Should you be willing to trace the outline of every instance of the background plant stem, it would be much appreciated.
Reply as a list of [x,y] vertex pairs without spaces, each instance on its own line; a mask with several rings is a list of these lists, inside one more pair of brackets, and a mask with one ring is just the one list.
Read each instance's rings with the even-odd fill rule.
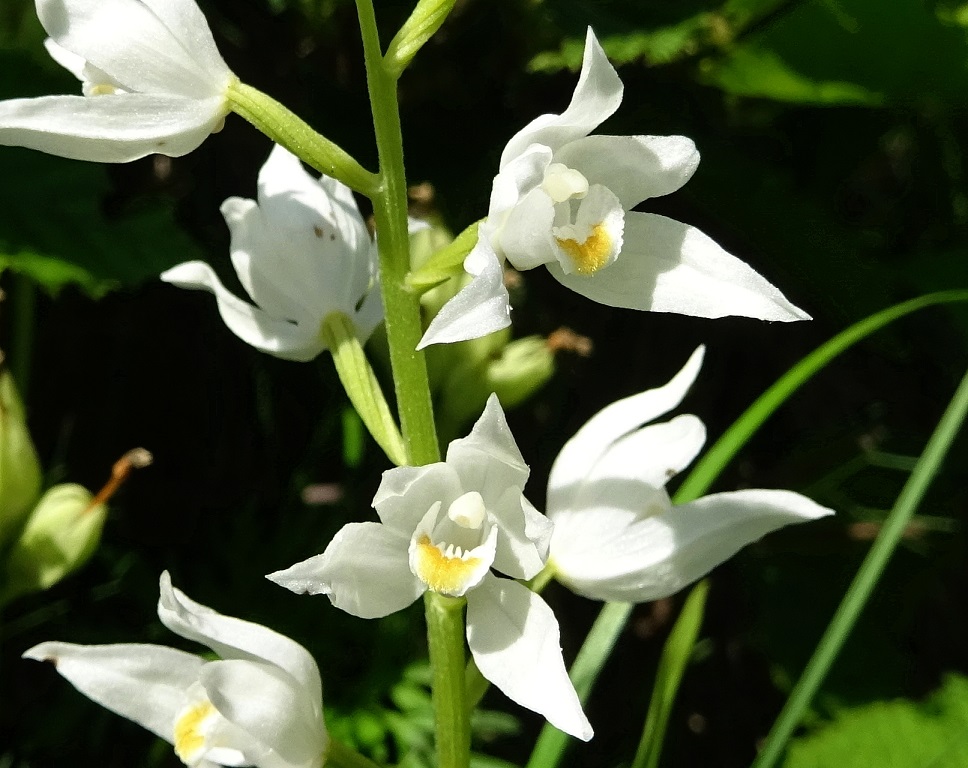
[[753,768],[769,768],[774,765],[839,653],[901,539],[904,532],[960,429],[968,412],[968,372],[966,372],[911,475],[898,497],[892,510],[804,670],[771,730],[763,749],[753,764]]

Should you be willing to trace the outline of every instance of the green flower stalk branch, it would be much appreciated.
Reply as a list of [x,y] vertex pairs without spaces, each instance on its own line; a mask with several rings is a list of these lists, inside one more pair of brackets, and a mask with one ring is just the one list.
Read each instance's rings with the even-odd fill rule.
[[383,395],[380,385],[367,359],[351,319],[341,312],[334,312],[323,320],[322,335],[332,355],[336,370],[352,404],[374,438],[394,464],[401,466],[407,462],[406,450],[397,425]]
[[454,7],[456,0],[421,0],[410,16],[390,43],[384,60],[387,71],[392,78],[398,78],[422,46],[428,41],[444,22]]
[[226,95],[231,110],[245,119],[278,144],[283,146],[319,172],[340,181],[361,194],[372,197],[379,190],[380,178],[361,166],[355,159],[337,145],[317,132],[304,121],[275,99],[236,79],[228,87]]

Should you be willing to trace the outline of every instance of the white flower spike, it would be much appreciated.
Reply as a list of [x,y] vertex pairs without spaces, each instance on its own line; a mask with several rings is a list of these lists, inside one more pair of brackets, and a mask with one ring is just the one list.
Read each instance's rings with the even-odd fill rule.
[[193,0],[35,0],[39,20],[50,37],[45,44],[51,56],[82,81],[83,96],[49,96],[0,102],[0,145],[21,146],[69,158],[99,162],[127,162],[155,153],[179,157],[197,148],[207,136],[220,129],[229,110],[226,92],[236,79],[219,54],[204,16]]
[[258,307],[228,292],[211,267],[201,261],[183,263],[164,272],[160,279],[183,288],[208,290],[215,294],[220,314],[232,333],[259,350],[288,360],[310,361],[327,348],[321,332],[323,320],[333,312],[341,312],[352,320],[360,340],[365,341],[383,318],[378,280],[378,254],[349,188],[325,175],[317,181],[303,167],[299,159],[277,144],[259,173],[257,201],[232,197],[220,207],[231,233],[231,260],[242,284]]
[[322,768],[329,741],[323,720],[321,679],[315,662],[303,646],[263,626],[223,615],[193,601],[172,586],[166,571],[160,578],[159,618],[170,630],[185,638],[204,644],[222,658],[215,661],[164,646],[133,644],[89,646],[45,641],[24,653],[25,658],[49,662],[82,693],[109,709],[140,724],[173,745],[179,758],[188,766],[206,768],[247,765],[262,768]]
[[[551,525],[523,496],[522,490],[529,473],[509,429],[497,398],[493,394],[468,437],[451,442],[444,462],[418,467],[398,467],[385,472],[373,504],[381,521],[344,525],[323,553],[267,577],[296,593],[325,594],[336,607],[362,618],[379,618],[406,607],[428,590],[467,598],[466,634],[469,647],[481,673],[515,702],[540,714],[560,730],[587,741],[593,734],[566,671],[560,649],[558,624],[550,607],[537,595],[512,579],[531,579],[544,567]],[[499,578],[491,572],[492,568],[511,578]]]
[[[623,98],[623,85],[591,29],[588,30],[581,74],[572,99],[564,114],[540,116],[512,137],[505,148],[493,184],[488,215],[479,228],[479,242],[463,266],[475,279],[439,311],[419,346],[479,337],[509,325],[507,292],[502,282],[492,279],[505,260],[521,271],[545,265],[559,283],[595,301],[610,306],[714,318],[735,315],[778,321],[810,319],[769,282],[698,229],[659,215],[631,210],[642,201],[676,191],[687,182],[699,164],[699,155],[691,139],[680,136],[614,136],[589,134],[617,110]],[[468,329],[467,306],[471,301],[488,308],[484,316]]]
[[681,415],[669,421],[642,426],[678,406],[700,371],[704,349],[699,347],[679,373],[665,386],[617,401],[596,414],[566,443],[551,469],[548,488],[548,516],[554,524],[548,564],[557,579],[579,594],[602,601],[645,602],[671,595],[701,577],[748,544],[785,525],[817,519],[834,513],[799,494],[781,490],[747,490],[716,494],[674,507],[663,485],[693,461],[705,442],[705,426],[695,415]]

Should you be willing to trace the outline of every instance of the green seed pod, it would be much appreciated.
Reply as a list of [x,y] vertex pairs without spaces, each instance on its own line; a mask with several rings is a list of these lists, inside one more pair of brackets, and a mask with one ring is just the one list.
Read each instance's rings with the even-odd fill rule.
[[466,422],[480,415],[490,394],[496,393],[504,409],[510,409],[524,401],[544,385],[554,373],[554,353],[546,339],[539,336],[530,336],[508,342],[504,339],[491,355],[482,358],[475,356],[456,369],[443,383],[438,399],[438,419],[442,440],[458,434]]
[[40,494],[41,482],[41,470],[38,458],[26,424],[23,406],[11,374],[5,368],[0,374],[0,548],[15,536]]
[[4,603],[19,595],[47,589],[84,564],[91,556],[99,543],[107,511],[106,503],[98,503],[87,489],[77,484],[70,483],[54,486],[44,494],[30,515],[21,535],[10,550],[7,561],[5,589],[0,603]]

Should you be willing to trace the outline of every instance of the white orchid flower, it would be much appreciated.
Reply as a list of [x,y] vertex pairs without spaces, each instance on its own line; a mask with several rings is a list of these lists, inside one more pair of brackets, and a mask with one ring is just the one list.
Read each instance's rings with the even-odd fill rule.
[[780,490],[745,490],[711,495],[674,507],[663,485],[693,461],[705,442],[705,426],[695,415],[681,415],[669,421],[641,427],[678,406],[700,371],[704,349],[699,347],[679,373],[666,385],[617,401],[593,416],[565,445],[553,465],[548,484],[547,514],[554,524],[548,564],[557,579],[580,595],[603,601],[642,602],[665,598],[697,580],[748,544],[785,525],[818,519],[834,513],[799,494]]
[[[789,302],[773,285],[698,229],[656,214],[632,211],[640,202],[677,191],[698,167],[699,155],[691,139],[680,136],[614,136],[589,134],[618,109],[623,97],[623,85],[590,28],[578,83],[568,108],[561,115],[543,114],[517,133],[506,145],[493,184],[488,215],[479,230],[479,243],[466,259],[463,268],[476,278],[437,314],[419,346],[478,337],[510,325],[508,295],[502,281],[495,279],[505,260],[521,271],[544,265],[565,286],[597,302],[610,306],[714,318],[732,315],[782,321],[809,319],[808,315]],[[485,307],[471,325],[466,318],[469,305]]]
[[207,646],[222,658],[215,661],[169,647],[143,644],[81,645],[57,642],[44,642],[23,653],[25,658],[49,662],[82,693],[109,709],[136,722],[174,745],[176,754],[188,767],[211,768],[216,765],[267,768],[321,768],[329,742],[323,719],[321,681],[316,663],[303,646],[263,626],[223,615],[193,601],[172,586],[167,571],[161,575],[158,613],[162,623],[176,634]]
[[154,153],[178,157],[195,149],[212,133],[220,129],[229,110],[226,92],[236,79],[219,54],[205,19],[194,0],[35,0],[39,20],[50,37],[45,45],[53,58],[82,81],[83,96],[50,96],[0,101],[0,145],[21,146],[69,158],[100,162],[126,162]]
[[[385,472],[373,504],[381,521],[344,525],[323,553],[267,577],[296,593],[325,594],[336,607],[362,618],[379,618],[407,607],[428,590],[467,599],[466,634],[469,648],[481,673],[518,704],[535,711],[563,731],[587,741],[593,735],[564,666],[559,641],[559,628],[553,612],[539,596],[512,579],[530,579],[543,570],[551,525],[521,493],[530,472],[517,447],[496,396],[492,395],[469,436],[450,443],[445,461],[418,467],[398,467]],[[512,578],[498,578],[492,569]]]
[[215,294],[220,314],[231,332],[259,350],[290,360],[309,361],[327,348],[321,331],[324,318],[337,311],[352,319],[360,341],[365,341],[382,319],[383,309],[377,284],[378,264],[376,249],[350,189],[330,177],[313,178],[294,155],[276,144],[258,177],[258,201],[232,197],[220,206],[231,233],[231,259],[242,285],[258,306],[254,306],[228,291],[208,264],[198,261],[182,263],[162,273],[161,279],[183,288],[208,290]]

